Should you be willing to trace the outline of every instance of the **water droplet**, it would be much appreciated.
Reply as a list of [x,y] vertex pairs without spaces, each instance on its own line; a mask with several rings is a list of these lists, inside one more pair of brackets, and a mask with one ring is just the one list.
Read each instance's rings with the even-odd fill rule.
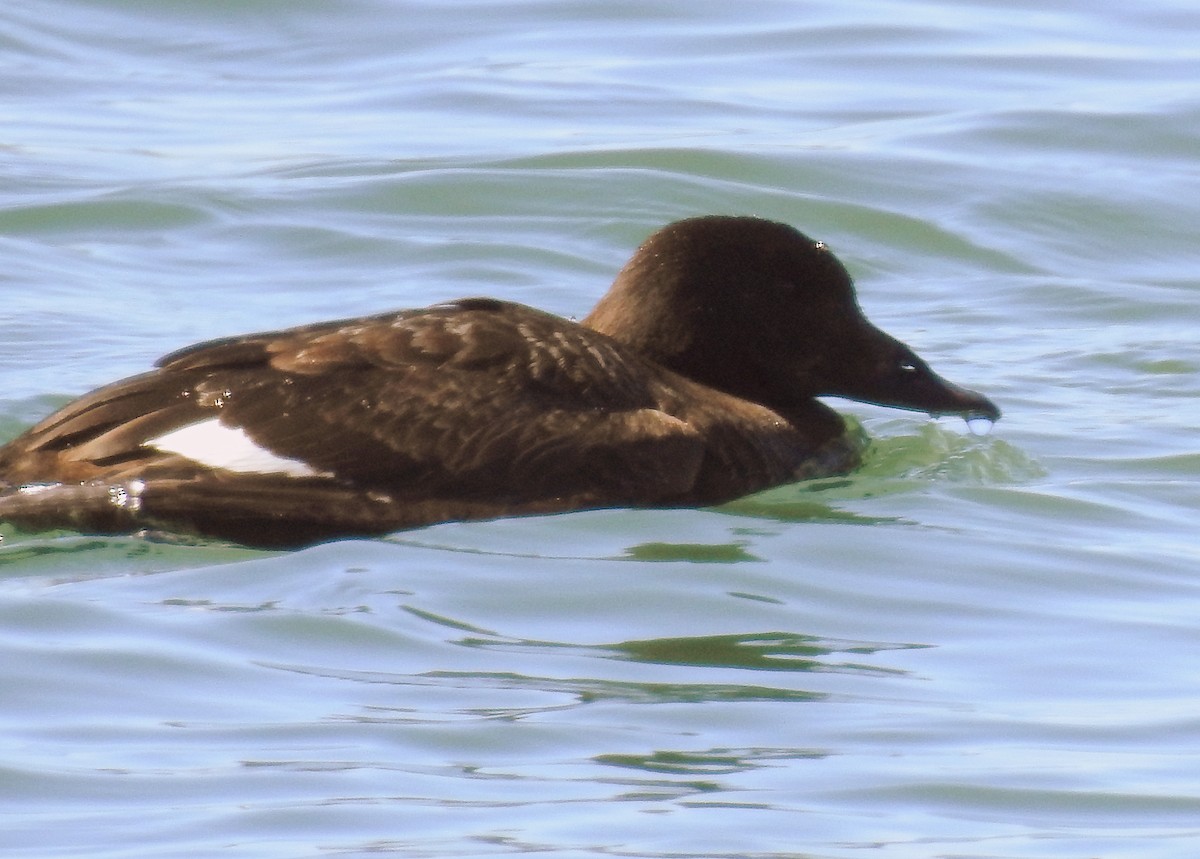
[[982,437],[989,434],[994,424],[992,420],[986,417],[980,416],[966,417],[966,423],[968,428],[972,435]]

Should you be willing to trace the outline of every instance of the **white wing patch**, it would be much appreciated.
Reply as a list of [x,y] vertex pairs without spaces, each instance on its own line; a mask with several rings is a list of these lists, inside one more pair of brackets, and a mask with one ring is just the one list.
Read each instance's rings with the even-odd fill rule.
[[143,442],[143,446],[178,454],[206,466],[239,472],[266,474],[282,474],[295,477],[333,477],[330,473],[316,470],[301,460],[281,456],[261,446],[248,436],[243,428],[226,426],[215,417],[179,428]]

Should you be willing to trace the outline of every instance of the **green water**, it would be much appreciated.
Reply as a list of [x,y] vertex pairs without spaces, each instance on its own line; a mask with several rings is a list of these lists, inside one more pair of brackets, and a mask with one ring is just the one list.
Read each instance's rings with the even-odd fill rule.
[[0,531],[0,840],[11,857],[397,856],[948,857],[1194,857],[1200,848],[1200,718],[1198,714],[1200,318],[1194,244],[1200,224],[1199,11],[1171,0],[1131,5],[913,2],[615,3],[577,2],[20,2],[0,9],[0,430],[6,439],[76,394],[147,367],[162,353],[205,338],[487,293],[582,317],[638,242],[663,222],[704,212],[752,213],[787,221],[828,243],[853,271],[866,312],[951,378],[992,395],[1006,417],[983,439],[956,422],[838,402],[875,440],[864,469],[850,478],[784,487],[713,510],[609,511],[441,527],[275,555],[227,547]]

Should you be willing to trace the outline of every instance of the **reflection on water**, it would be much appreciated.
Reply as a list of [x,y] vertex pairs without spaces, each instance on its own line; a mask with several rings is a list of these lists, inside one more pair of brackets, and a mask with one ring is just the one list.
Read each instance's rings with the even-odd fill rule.
[[626,557],[632,560],[642,562],[669,561],[686,561],[694,563],[737,563],[760,560],[746,550],[744,543],[704,544],[677,544],[661,542],[640,543],[626,549]]
[[713,509],[592,512],[434,527],[280,554],[152,539],[0,532],[0,825],[6,850],[25,859],[245,856],[468,856],[977,857],[1157,859],[1192,856],[1197,834],[1195,678],[1198,373],[1196,100],[1182,83],[1195,78],[1200,11],[1183,2],[1057,4],[1053,10],[994,3],[440,3],[140,3],[25,0],[0,5],[5,92],[0,195],[0,438],[9,438],[78,394],[148,368],[159,354],[212,337],[487,294],[581,317],[648,232],[675,218],[713,212],[775,217],[829,243],[854,275],[866,314],[948,374],[1004,404],[1005,418],[982,438],[949,421],[837,402],[870,441],[863,468],[844,478],[796,483]]
[[869,654],[884,650],[922,646],[847,642],[829,642],[813,636],[778,633],[745,634],[626,642],[608,646],[631,660],[660,664],[739,668],[753,670],[786,671],[886,671],[873,666],[853,663],[830,661],[820,658],[842,653]]
[[[593,759],[598,763],[618,767],[668,774],[697,776],[726,774],[744,771],[764,766],[773,766],[778,762],[808,759],[821,759],[829,753],[818,750],[784,749],[769,749],[714,749],[701,752],[669,751],[656,751],[647,755],[618,754],[600,755]],[[710,789],[718,789],[714,784]]]

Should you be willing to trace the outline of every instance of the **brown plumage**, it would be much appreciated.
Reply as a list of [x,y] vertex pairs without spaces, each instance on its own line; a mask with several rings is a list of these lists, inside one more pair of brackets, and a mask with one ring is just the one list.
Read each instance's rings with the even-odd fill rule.
[[[579,324],[520,305],[485,298],[210,342],[167,355],[154,371],[109,385],[75,401],[0,449],[0,519],[33,528],[60,526],[107,533],[153,528],[211,535],[253,545],[291,546],[344,535],[374,534],[435,522],[613,506],[715,504],[780,483],[850,470],[859,452],[839,417],[813,397],[834,393],[906,408],[999,417],[990,400],[940,380],[911,351],[869,324],[858,309],[848,275],[828,250],[787,226],[750,218],[707,217],[672,224],[646,241],[593,312]],[[219,468],[186,451],[171,433],[184,428],[216,429],[239,430],[272,464],[230,462]]]

